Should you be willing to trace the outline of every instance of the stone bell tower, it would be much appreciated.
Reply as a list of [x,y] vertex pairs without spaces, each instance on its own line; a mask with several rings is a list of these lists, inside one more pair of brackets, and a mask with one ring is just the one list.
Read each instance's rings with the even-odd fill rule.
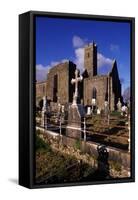
[[94,42],[92,43],[91,43],[86,46],[85,45],[84,52],[84,67],[88,74],[88,76],[96,76],[97,74],[97,46]]

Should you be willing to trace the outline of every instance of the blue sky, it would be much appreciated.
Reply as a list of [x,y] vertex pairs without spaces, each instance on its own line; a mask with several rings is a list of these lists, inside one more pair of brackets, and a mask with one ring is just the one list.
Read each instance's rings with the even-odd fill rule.
[[122,22],[96,21],[92,20],[70,19],[55,18],[41,17],[36,17],[36,74],[38,82],[46,78],[46,74],[51,67],[60,62],[64,62],[66,60],[70,60],[76,63],[78,67],[83,72],[83,64],[84,46],[90,42],[95,41],[98,47],[98,73],[103,74],[107,72],[111,67],[113,58],[117,60],[119,76],[122,82],[122,89],[129,87],[130,81],[130,24]]

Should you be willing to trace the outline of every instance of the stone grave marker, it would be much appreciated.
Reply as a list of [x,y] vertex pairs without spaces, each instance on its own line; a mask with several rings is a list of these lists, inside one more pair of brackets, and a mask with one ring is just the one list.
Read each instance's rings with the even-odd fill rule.
[[97,110],[97,114],[100,115],[101,114],[101,110],[98,108]]
[[47,125],[46,112],[47,103],[47,99],[45,95],[43,98],[43,105],[41,115],[42,115],[41,118],[41,126],[45,128]]
[[87,115],[91,115],[91,107],[87,107]]
[[118,98],[117,109],[120,113],[121,112],[122,102],[121,104],[120,98]]
[[82,81],[82,76],[79,76],[79,72],[76,68],[75,75],[75,79],[72,79],[71,82],[73,84],[75,84],[75,92],[73,97],[73,101],[72,105],[70,105],[68,112],[68,122],[66,130],[66,134],[69,138],[70,137],[78,139],[81,139],[83,123],[82,124],[85,114],[84,108],[82,104],[78,104],[79,100],[78,99],[78,82]]

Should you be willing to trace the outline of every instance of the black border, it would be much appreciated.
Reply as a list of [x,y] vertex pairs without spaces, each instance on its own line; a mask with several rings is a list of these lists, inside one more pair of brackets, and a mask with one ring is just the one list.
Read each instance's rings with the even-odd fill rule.
[[[29,108],[29,125],[28,129],[29,129],[27,133],[20,133],[22,132],[20,129],[19,140],[19,150],[20,148],[19,155],[20,160],[22,159],[20,151],[26,150],[24,146],[20,147],[22,142],[21,139],[23,136],[23,134],[28,134],[29,132],[27,143],[29,150],[29,162],[27,166],[29,167],[29,173],[21,172],[20,167],[19,168],[19,184],[31,188],[42,188],[70,186],[92,185],[99,184],[120,183],[131,182],[135,182],[135,18],[131,17],[117,17],[113,16],[95,15],[81,14],[67,13],[46,12],[32,11],[20,15],[19,18],[23,18],[23,16],[28,15],[27,19],[29,23],[28,31],[29,28],[28,34],[29,40],[29,50],[28,52],[29,56],[28,60],[29,72],[29,102],[28,100]],[[44,16],[52,18],[76,19],[86,20],[90,20],[105,21],[130,23],[131,26],[130,31],[130,35],[131,39],[130,43],[131,51],[131,60],[130,58],[131,66],[131,177],[129,178],[115,179],[111,180],[97,181],[78,183],[53,184],[45,185],[36,185],[35,182],[35,167],[34,169],[35,163],[35,150],[34,148],[35,140],[35,97],[36,92],[35,88],[36,78],[35,73],[36,75],[35,68],[35,57],[36,59],[35,52],[36,48],[35,47],[35,16]],[[20,61],[19,62],[19,68],[21,68],[21,50],[22,42],[19,42],[19,46],[20,52],[19,57]],[[19,73],[20,85],[23,85],[22,78],[23,74]],[[22,28],[19,29],[20,38],[23,37]],[[21,179],[27,179],[23,182],[27,182],[27,184],[22,183]],[[23,163],[22,161],[19,161],[19,166]],[[26,158],[27,154],[24,155],[24,161]],[[20,104],[22,104],[21,99],[19,97]],[[18,88],[20,91],[23,86]],[[26,45],[22,48],[26,48],[27,44]],[[21,24],[20,19],[20,27]],[[23,173],[24,175],[20,175]],[[26,124],[23,125],[26,126]],[[23,169],[26,170],[28,169]]]

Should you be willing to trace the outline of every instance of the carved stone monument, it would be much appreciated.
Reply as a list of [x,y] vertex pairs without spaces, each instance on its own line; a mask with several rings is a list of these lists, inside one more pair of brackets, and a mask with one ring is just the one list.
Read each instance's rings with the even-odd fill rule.
[[72,79],[71,82],[73,84],[75,84],[75,92],[73,98],[73,102],[71,106],[69,107],[68,114],[68,123],[66,131],[66,135],[69,137],[75,138],[77,139],[81,139],[82,133],[82,131],[83,123],[82,123],[85,116],[85,113],[83,105],[77,103],[79,102],[78,95],[78,82],[82,81],[82,76],[79,76],[79,72],[76,68],[75,75],[75,79]]
[[91,101],[92,109],[92,113],[95,114],[96,112],[96,99],[94,98],[93,97]]
[[121,115],[127,117],[128,115],[128,107],[125,105],[123,105],[121,109]]
[[41,115],[42,113],[41,118],[41,126],[45,128],[47,125],[46,112],[47,103],[47,99],[44,95],[43,100],[43,105]]
[[118,98],[117,109],[120,113],[121,112],[122,102],[121,104],[120,98]]
[[97,114],[100,115],[101,114],[101,110],[98,108],[97,110]]
[[87,107],[87,115],[91,115],[91,107]]

